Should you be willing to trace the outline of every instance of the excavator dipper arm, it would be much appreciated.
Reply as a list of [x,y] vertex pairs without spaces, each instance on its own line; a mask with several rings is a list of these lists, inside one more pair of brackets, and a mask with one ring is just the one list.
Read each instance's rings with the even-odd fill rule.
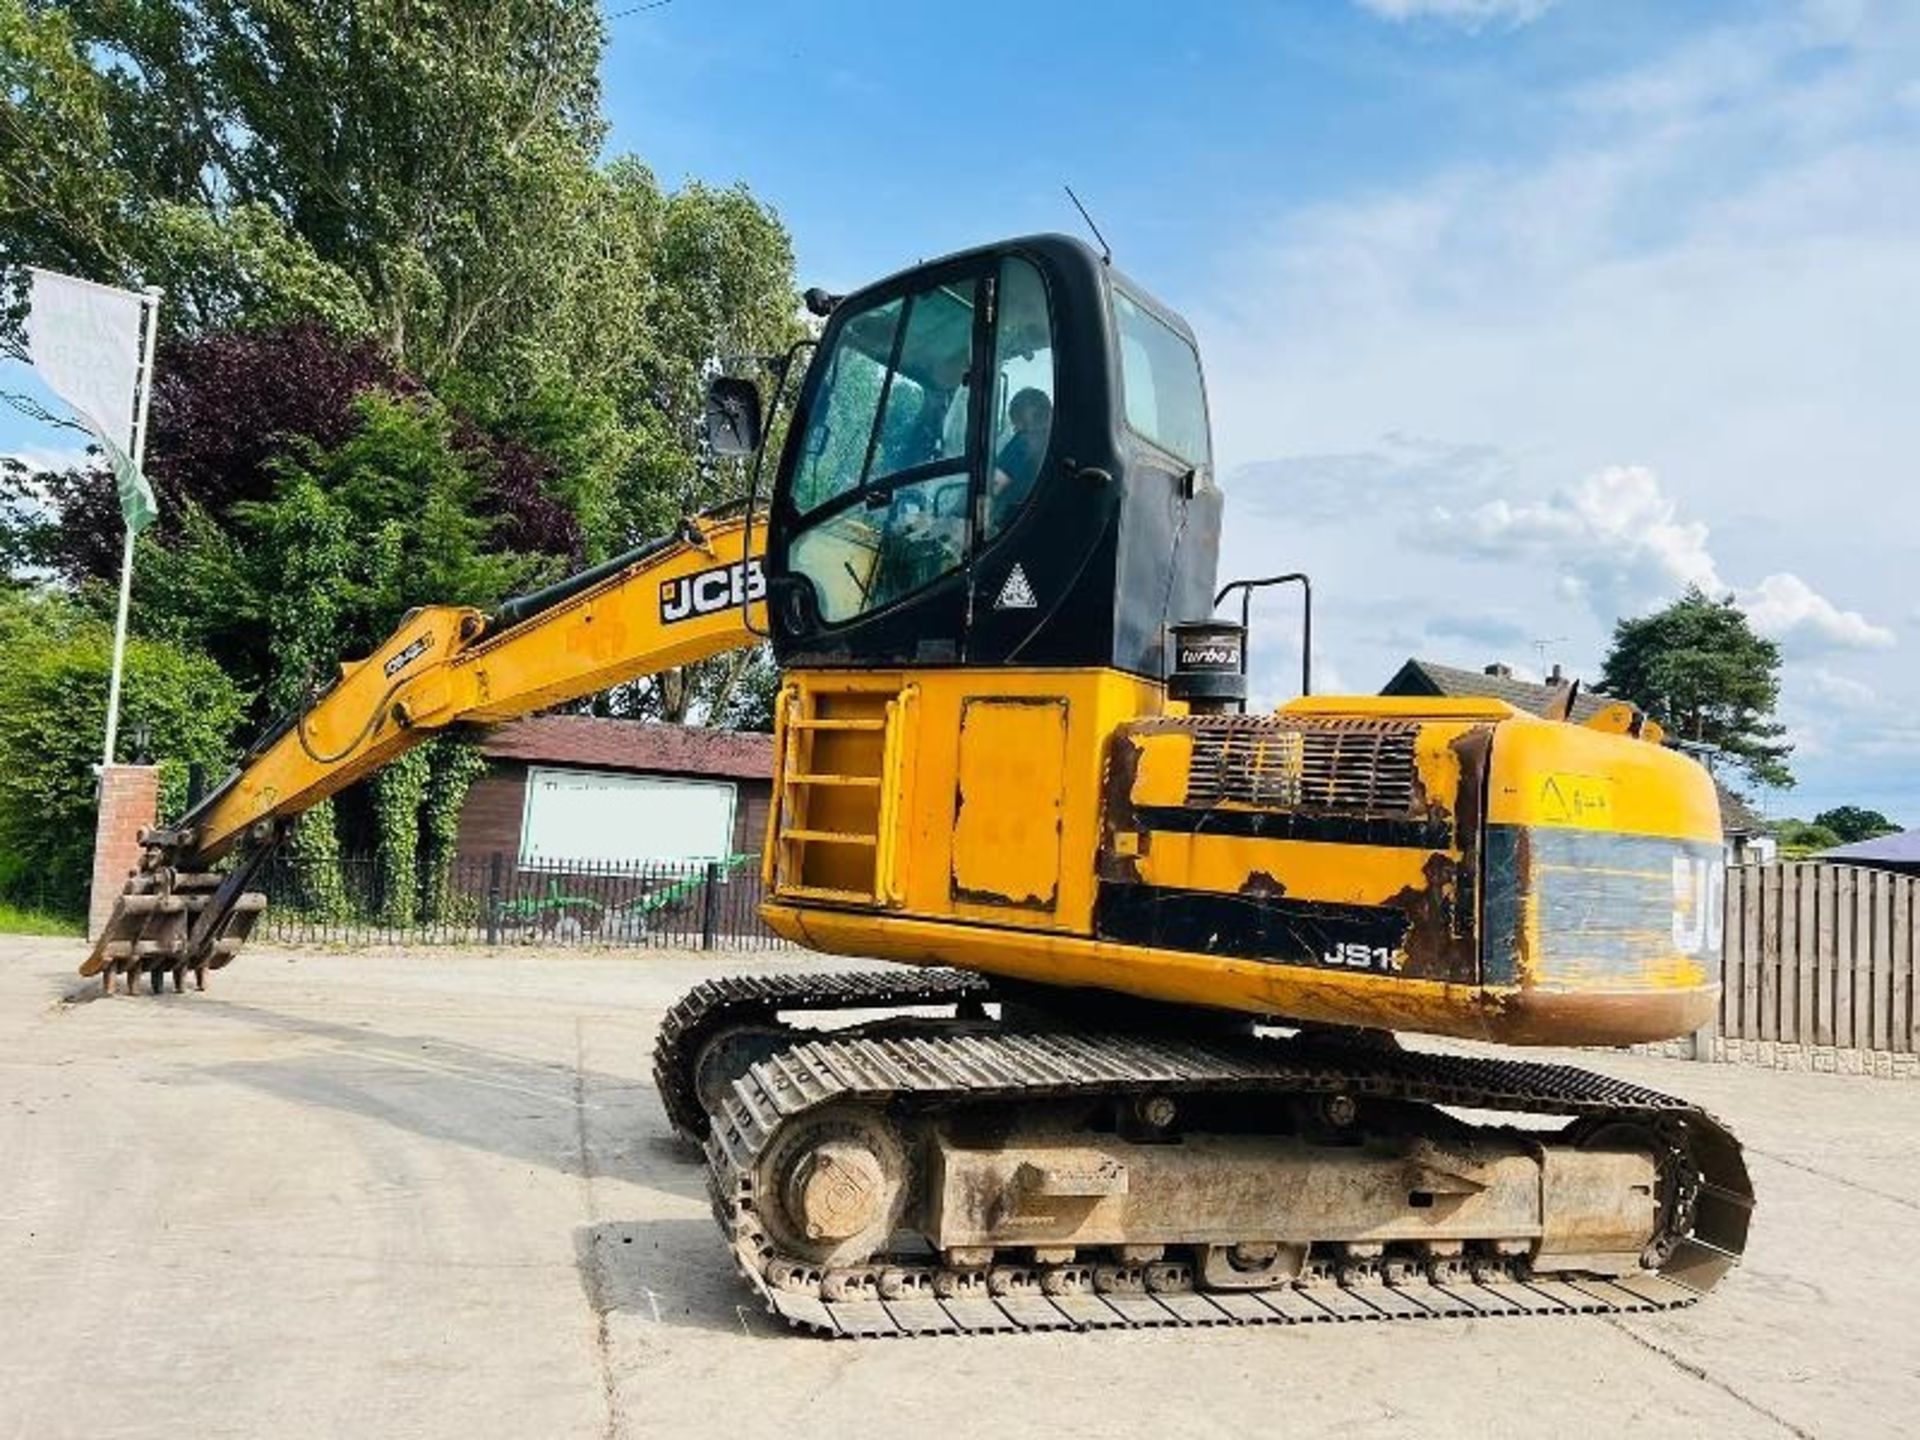
[[[179,990],[189,969],[199,983],[237,954],[266,900],[247,885],[291,820],[451,725],[502,722],[753,643],[764,628],[760,558],[765,526],[739,510],[689,518],[676,533],[540,592],[509,602],[492,617],[468,607],[430,606],[410,612],[387,640],[367,658],[343,663],[338,680],[309,706],[270,730],[223,781],[176,823],[143,834],[143,858],[81,970],[112,991],[115,974],[150,974],[155,990],[170,971]],[[224,873],[210,868],[231,854]]]

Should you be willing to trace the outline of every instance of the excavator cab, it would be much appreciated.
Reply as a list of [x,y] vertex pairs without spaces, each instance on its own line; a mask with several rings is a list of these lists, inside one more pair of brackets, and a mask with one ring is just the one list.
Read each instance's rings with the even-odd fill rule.
[[1210,611],[1222,504],[1213,477],[1205,393],[1197,350],[1187,324],[1075,239],[1042,235],[972,250],[883,281],[836,303],[799,396],[773,491],[767,561],[774,642],[783,667],[1102,666],[1158,680],[1163,671],[1166,624]]

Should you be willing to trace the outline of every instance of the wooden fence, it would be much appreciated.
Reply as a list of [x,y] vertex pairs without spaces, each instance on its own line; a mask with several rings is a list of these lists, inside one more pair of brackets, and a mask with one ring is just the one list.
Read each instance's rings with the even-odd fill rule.
[[1730,867],[1727,873],[1720,1034],[1722,1038],[1910,1054],[1920,1051],[1920,879],[1861,867],[1812,862]]

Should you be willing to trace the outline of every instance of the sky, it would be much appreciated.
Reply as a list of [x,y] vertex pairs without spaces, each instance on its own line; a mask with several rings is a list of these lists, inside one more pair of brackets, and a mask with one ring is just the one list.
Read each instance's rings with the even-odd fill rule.
[[[847,289],[922,259],[1016,233],[1081,228],[1060,186],[1075,186],[1128,272],[1189,318],[1202,341],[1228,517],[1222,576],[1302,569],[1314,575],[1317,689],[1376,691],[1407,657],[1596,676],[1615,619],[1656,608],[1691,583],[1734,596],[1785,653],[1783,705],[1799,786],[1757,797],[1776,816],[1859,802],[1920,825],[1920,485],[1920,7],[1909,0],[1319,0],[1270,5],[1110,0],[1096,7],[978,0],[964,7],[819,0],[801,10],[769,0],[612,0],[604,84],[611,150],[638,153],[667,182],[746,183],[793,232],[801,284]],[[1255,611],[1255,696],[1284,700],[1298,673],[1295,601],[1277,597]],[[0,450],[58,451],[69,442],[0,418]]]

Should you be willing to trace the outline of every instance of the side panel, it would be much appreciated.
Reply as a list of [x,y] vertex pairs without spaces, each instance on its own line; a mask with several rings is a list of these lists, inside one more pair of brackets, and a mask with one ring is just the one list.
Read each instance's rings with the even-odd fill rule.
[[1029,697],[970,697],[963,702],[960,719],[959,770],[951,869],[951,894],[956,900],[1053,912],[1059,901],[1062,819],[1065,791],[1068,702],[1064,696]]

